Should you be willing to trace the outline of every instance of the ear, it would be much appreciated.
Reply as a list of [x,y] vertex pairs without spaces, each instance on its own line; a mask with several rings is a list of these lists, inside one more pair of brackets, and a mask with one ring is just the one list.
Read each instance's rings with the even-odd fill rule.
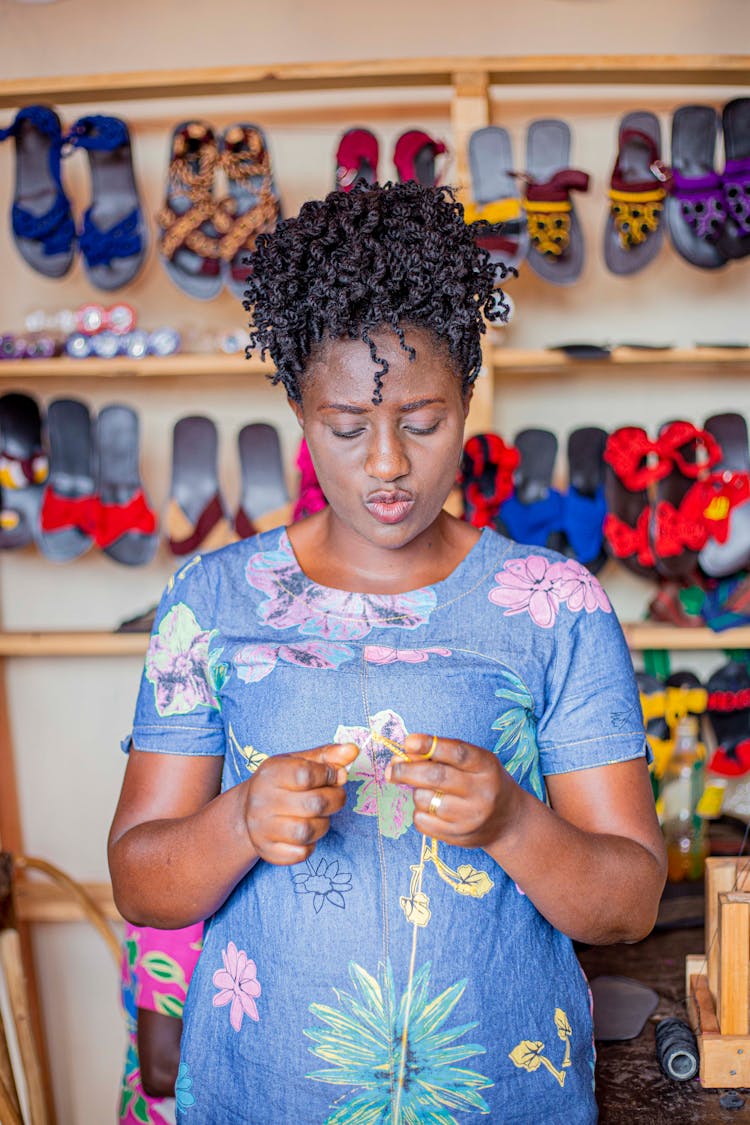
[[464,418],[465,422],[468,417],[470,406],[472,400],[474,389],[473,383],[468,388],[463,396],[463,406]]
[[304,421],[302,405],[301,403],[295,401],[288,397],[287,399],[288,403],[295,415],[301,429],[304,429]]

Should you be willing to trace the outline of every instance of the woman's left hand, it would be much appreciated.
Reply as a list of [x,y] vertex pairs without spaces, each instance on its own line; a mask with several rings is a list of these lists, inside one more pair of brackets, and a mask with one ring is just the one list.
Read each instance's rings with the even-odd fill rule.
[[410,734],[403,743],[410,759],[393,759],[386,771],[386,778],[395,784],[413,788],[414,808],[414,826],[419,832],[452,845],[469,848],[486,847],[496,842],[513,822],[519,807],[517,786],[495,755],[487,750],[465,742],[421,734]]

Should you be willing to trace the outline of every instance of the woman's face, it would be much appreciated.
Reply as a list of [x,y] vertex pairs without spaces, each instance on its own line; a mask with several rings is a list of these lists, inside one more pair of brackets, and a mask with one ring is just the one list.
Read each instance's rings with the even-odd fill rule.
[[374,545],[392,549],[404,546],[432,525],[454,483],[463,445],[463,429],[471,395],[462,395],[461,381],[445,349],[424,329],[408,329],[405,342],[415,349],[416,356],[412,361],[394,333],[388,330],[372,335],[379,355],[388,361],[389,369],[383,380],[382,403],[373,405],[374,367],[368,346],[362,341],[345,339],[328,342],[308,367],[302,386],[302,404],[292,404],[302,425],[320,484],[337,520]]

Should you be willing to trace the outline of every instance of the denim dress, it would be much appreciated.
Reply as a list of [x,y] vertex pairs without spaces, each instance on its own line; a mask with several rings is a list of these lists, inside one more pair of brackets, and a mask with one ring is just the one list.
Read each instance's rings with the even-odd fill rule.
[[409,731],[465,740],[495,753],[520,786],[545,801],[545,776],[632,759],[646,754],[641,712],[628,649],[608,600],[595,578],[577,563],[543,549],[519,546],[486,529],[450,577],[399,595],[358,594],[320,586],[301,572],[285,529],[276,529],[189,562],[170,582],[158,610],[139,695],[131,742],[142,752],[223,756],[222,790],[246,780],[266,757],[337,742],[355,742],[361,750],[349,773],[346,804],[308,860],[289,867],[258,861],[206,925],[204,947],[187,996],[176,1107],[182,1125],[406,1125],[480,1122],[585,1125],[597,1120],[590,993],[570,941],[543,918],[518,885],[482,849],[462,849],[425,837],[414,828],[411,790],[384,781],[385,768]]

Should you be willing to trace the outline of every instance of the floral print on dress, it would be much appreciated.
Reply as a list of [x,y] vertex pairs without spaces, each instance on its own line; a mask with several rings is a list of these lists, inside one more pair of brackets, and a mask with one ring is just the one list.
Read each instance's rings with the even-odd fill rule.
[[[313,1002],[309,1010],[326,1027],[306,1029],[304,1033],[314,1044],[310,1051],[330,1066],[306,1076],[317,1081],[353,1088],[346,1102],[337,1097],[334,1110],[324,1125],[371,1125],[386,1121],[401,1125],[427,1121],[442,1125],[459,1125],[456,1113],[489,1114],[489,1106],[479,1091],[493,1086],[491,1080],[461,1064],[471,1057],[486,1053],[482,1045],[457,1041],[478,1025],[475,1021],[451,1027],[445,1024],[463,996],[467,981],[457,982],[438,996],[430,998],[430,962],[419,967],[407,992],[397,997],[390,963],[379,966],[377,979],[356,963],[349,962],[353,993],[336,988],[339,1009]],[[407,1028],[406,1044],[402,1044],[405,1024]]]
[[531,790],[540,800],[544,800],[544,786],[539,765],[539,756],[536,738],[536,721],[534,713],[534,702],[530,692],[521,679],[507,669],[502,675],[506,685],[494,691],[497,698],[508,704],[507,708],[492,724],[492,730],[499,732],[493,753],[502,756],[506,754],[512,755],[503,763],[508,773],[512,775],[518,784],[528,783]]
[[185,715],[201,707],[218,709],[216,698],[207,678],[209,631],[202,629],[189,606],[180,602],[173,606],[162,618],[157,633],[152,636],[146,660],[145,675],[153,685],[156,710],[160,716]]
[[360,752],[349,770],[348,780],[359,784],[354,812],[364,815],[378,817],[380,833],[388,838],[397,839],[405,833],[413,822],[414,803],[411,788],[385,782],[385,771],[392,758],[392,753],[378,737],[402,745],[408,733],[402,717],[391,710],[384,710],[371,717],[370,727],[341,725],[336,730],[333,741],[337,743],[354,743],[360,747]]
[[430,655],[439,655],[447,658],[452,654],[449,649],[438,647],[432,647],[421,649],[406,649],[375,645],[364,646],[364,659],[368,662],[381,665],[397,662],[410,663],[423,663],[429,660]]
[[552,562],[543,556],[532,555],[522,559],[512,559],[505,562],[502,571],[495,575],[496,586],[491,589],[488,596],[493,603],[505,608],[505,617],[527,612],[535,624],[543,628],[551,628],[555,623],[560,606],[565,604],[570,611],[592,613],[598,610],[611,614],[611,606],[598,580],[584,567],[574,560]]
[[345,662],[353,658],[354,650],[347,645],[331,642],[311,640],[297,644],[250,644],[242,646],[234,655],[233,660],[239,679],[246,683],[255,683],[263,679],[271,673],[279,661],[314,669],[335,669]]
[[343,895],[352,890],[352,872],[341,871],[338,860],[327,861],[323,858],[312,857],[305,861],[306,870],[293,875],[295,893],[302,895],[311,894],[315,914],[320,913],[326,903],[344,910],[346,903]]
[[244,950],[238,950],[235,944],[230,939],[226,950],[222,950],[223,969],[217,970],[213,975],[213,984],[219,990],[213,999],[213,1006],[218,1007],[230,1004],[230,1024],[236,1032],[240,1032],[244,1015],[257,1022],[260,1018],[255,1000],[261,993],[261,985],[257,978],[257,970],[255,962],[248,958]]
[[268,595],[257,611],[261,622],[275,629],[297,628],[300,633],[332,640],[344,641],[362,638],[377,628],[396,628],[415,629],[427,623],[437,603],[435,591],[429,587],[397,595],[362,594],[320,586],[311,582],[299,567],[287,535],[282,533],[277,550],[260,551],[251,557],[245,570],[248,584]]

